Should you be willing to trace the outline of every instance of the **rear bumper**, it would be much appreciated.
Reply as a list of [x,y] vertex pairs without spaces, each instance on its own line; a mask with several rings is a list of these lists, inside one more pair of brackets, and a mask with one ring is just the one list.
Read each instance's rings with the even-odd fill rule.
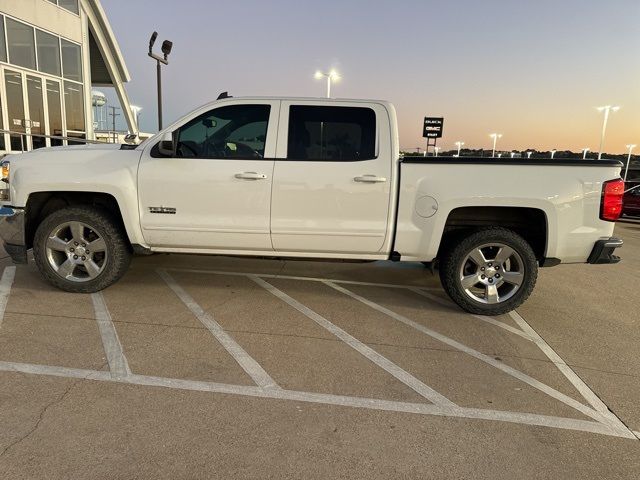
[[609,239],[597,240],[587,261],[590,264],[608,264],[617,263],[620,261],[620,257],[613,255],[614,250],[622,246],[623,242],[620,238],[610,237]]
[[3,246],[5,250],[10,256],[15,264],[27,264],[27,251],[25,239],[25,213],[24,209],[9,207],[0,207],[0,236],[3,242]]

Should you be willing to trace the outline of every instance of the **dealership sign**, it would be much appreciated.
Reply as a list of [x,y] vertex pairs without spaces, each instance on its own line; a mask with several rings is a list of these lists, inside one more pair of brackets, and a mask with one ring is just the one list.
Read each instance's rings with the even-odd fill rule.
[[423,134],[423,138],[442,138],[443,128],[444,117],[424,117]]

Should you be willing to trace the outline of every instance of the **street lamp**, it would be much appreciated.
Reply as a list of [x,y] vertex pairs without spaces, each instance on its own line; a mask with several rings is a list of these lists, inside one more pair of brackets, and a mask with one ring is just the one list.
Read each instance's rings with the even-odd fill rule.
[[604,112],[603,124],[602,127],[598,159],[601,159],[602,152],[604,143],[605,133],[609,115],[610,112],[616,112],[621,108],[618,106],[614,106],[609,105],[600,107],[596,108],[600,112]]
[[532,154],[532,151],[528,151],[526,152],[527,156],[527,159],[530,159]]
[[148,56],[157,61],[157,80],[158,114],[158,129],[162,131],[162,99],[161,76],[161,64],[168,65],[168,56],[171,52],[173,43],[167,39],[163,41],[161,48],[163,55],[162,57],[153,53],[153,47],[158,34],[155,30],[151,35],[149,43]]
[[583,150],[583,154],[582,158],[585,159],[586,159],[587,154],[590,150],[590,148],[586,147],[585,147],[581,150]]
[[331,85],[332,81],[336,81],[341,78],[339,74],[334,70],[327,73],[319,71],[316,71],[314,77],[319,80],[326,77],[327,81],[327,98],[331,98]]
[[495,157],[497,139],[502,137],[502,134],[497,133],[493,133],[489,135],[493,140],[493,146],[492,157]]
[[459,141],[455,142],[455,144],[457,147],[457,157],[459,157],[461,152],[461,148],[465,143],[462,141]]
[[634,144],[629,144],[625,146],[628,150],[628,156],[626,164],[624,178],[624,182],[626,182],[629,165],[632,153],[632,150],[638,145]]
[[555,154],[557,151],[558,150],[554,149],[552,150],[551,151],[551,159],[554,159]]

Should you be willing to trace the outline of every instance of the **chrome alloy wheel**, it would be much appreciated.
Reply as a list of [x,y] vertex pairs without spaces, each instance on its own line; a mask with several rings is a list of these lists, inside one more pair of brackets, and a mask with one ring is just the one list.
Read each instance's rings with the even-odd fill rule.
[[472,300],[486,304],[495,304],[507,301],[518,291],[524,280],[524,264],[521,256],[513,248],[501,243],[492,243],[482,245],[469,252],[463,262],[459,273],[462,286],[465,292]]
[[57,226],[49,235],[46,242],[46,256],[50,266],[61,277],[67,280],[77,282],[86,282],[94,279],[102,273],[106,265],[107,259],[107,247],[104,239],[98,232],[88,225],[78,221],[72,221]]

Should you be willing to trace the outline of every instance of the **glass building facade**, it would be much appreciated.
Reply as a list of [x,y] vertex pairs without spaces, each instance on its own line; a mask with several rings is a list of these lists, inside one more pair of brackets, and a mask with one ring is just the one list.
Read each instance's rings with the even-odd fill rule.
[[[95,85],[116,87],[122,110],[129,113],[130,107],[127,96],[122,86],[129,78],[117,44],[98,0],[88,0],[81,4],[76,0],[0,0],[0,154],[75,143],[93,137],[93,124],[91,104],[91,86]],[[138,130],[126,114],[130,131]]]

